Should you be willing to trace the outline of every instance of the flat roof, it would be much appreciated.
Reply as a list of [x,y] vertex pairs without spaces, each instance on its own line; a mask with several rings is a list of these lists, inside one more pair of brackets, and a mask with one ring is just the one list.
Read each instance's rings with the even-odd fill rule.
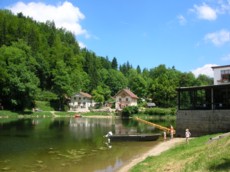
[[195,90],[204,89],[211,88],[226,87],[230,87],[230,84],[228,83],[225,84],[215,85],[199,86],[195,86],[187,87],[179,87],[176,89],[177,91],[182,90]]
[[225,65],[221,66],[213,66],[212,69],[221,68],[230,67],[230,65]]

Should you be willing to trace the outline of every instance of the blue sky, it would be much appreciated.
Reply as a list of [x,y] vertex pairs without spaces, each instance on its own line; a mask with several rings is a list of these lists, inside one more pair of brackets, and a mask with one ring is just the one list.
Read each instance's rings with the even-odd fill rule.
[[115,56],[120,64],[126,63],[127,61],[135,67],[138,65],[142,68],[150,69],[156,67],[162,63],[169,67],[175,66],[176,69],[184,72],[188,72],[192,71],[195,75],[202,73],[213,77],[211,66],[218,65],[228,65],[230,62],[230,0],[195,0],[191,1],[179,0],[175,1],[163,0],[70,0],[66,1],[42,0],[24,0],[20,1],[14,0],[0,0],[0,9],[10,9],[13,13],[23,12],[25,16],[30,16],[36,20],[41,21],[51,20],[55,21],[57,27],[63,27],[73,32],[81,46],[86,48],[94,52],[99,56],[108,57],[111,61]]

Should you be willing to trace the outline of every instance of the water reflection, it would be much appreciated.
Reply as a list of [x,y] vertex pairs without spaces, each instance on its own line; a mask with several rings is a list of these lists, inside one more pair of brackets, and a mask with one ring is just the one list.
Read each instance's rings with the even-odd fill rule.
[[118,134],[142,133],[145,132],[159,132],[152,128],[132,120],[128,119],[121,119],[107,118],[103,119],[95,118],[38,118],[34,119],[21,119],[4,122],[0,119],[0,169],[4,171],[63,171],[67,172],[78,171],[85,171],[108,172],[112,172],[121,167],[125,163],[131,159],[149,149],[157,143],[155,142],[120,142],[108,143],[106,138],[102,137],[109,131]]

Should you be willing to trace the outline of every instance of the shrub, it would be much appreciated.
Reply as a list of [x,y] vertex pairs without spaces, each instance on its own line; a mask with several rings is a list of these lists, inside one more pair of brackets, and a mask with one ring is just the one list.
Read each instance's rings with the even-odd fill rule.
[[129,106],[125,107],[122,111],[122,116],[124,117],[128,117],[138,113],[138,107],[136,106]]
[[169,115],[175,115],[176,113],[176,109],[174,108],[148,108],[150,109],[145,109],[144,114],[153,115],[158,115],[162,116]]

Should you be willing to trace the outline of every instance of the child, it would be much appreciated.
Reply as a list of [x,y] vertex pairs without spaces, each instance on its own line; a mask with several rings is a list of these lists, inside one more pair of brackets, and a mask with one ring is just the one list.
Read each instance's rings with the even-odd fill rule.
[[186,143],[189,143],[189,138],[191,135],[191,134],[188,128],[187,130],[186,128],[185,133]]
[[164,139],[165,142],[167,139],[166,131],[164,131],[163,133]]
[[170,127],[170,131],[171,139],[173,139],[174,129],[172,125]]

